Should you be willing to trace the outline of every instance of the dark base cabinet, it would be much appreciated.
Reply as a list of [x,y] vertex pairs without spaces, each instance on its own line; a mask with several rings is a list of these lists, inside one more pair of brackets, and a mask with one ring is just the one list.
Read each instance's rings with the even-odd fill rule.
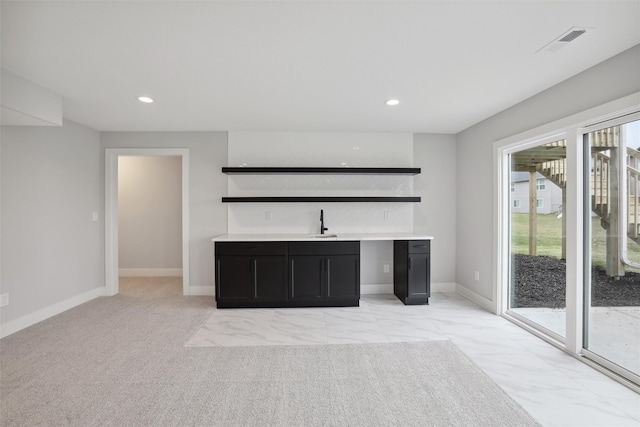
[[216,304],[218,308],[281,307],[342,306],[358,306],[360,294],[360,242],[215,242],[216,259],[215,268],[216,292]]
[[290,301],[295,302],[297,306],[358,306],[360,295],[360,242],[290,242],[289,247],[289,275],[290,279],[289,294]]
[[220,242],[215,244],[216,256],[216,299],[218,308],[231,307],[247,307],[274,304],[287,298],[287,244],[283,242],[234,242],[224,243]]
[[428,304],[428,299],[430,296],[430,240],[410,240],[408,241],[394,241],[394,293],[405,305]]

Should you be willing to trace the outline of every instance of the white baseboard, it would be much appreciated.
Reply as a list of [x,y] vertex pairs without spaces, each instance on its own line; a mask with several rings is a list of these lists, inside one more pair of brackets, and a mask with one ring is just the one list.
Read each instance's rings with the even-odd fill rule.
[[74,307],[104,295],[106,291],[106,287],[98,287],[79,295],[73,297],[32,313],[0,325],[0,338],[3,338],[28,327],[61,313]]
[[189,286],[188,290],[186,295],[195,296],[214,296],[215,294],[215,288],[212,286]]
[[361,284],[360,289],[360,295],[381,294],[393,294],[393,284]]
[[481,295],[471,290],[464,286],[457,284],[455,288],[455,292],[460,295],[479,305],[480,306],[490,312],[496,314],[497,310],[496,303]]
[[181,268],[120,268],[119,271],[119,277],[173,277],[182,276],[183,272]]
[[431,286],[431,292],[439,293],[450,292],[456,292],[456,288],[457,284],[455,283],[448,283],[444,282],[442,283],[432,283]]
[[[360,289],[361,295],[382,294],[393,294],[393,284],[361,284]],[[431,293],[450,292],[456,292],[456,283],[431,283]]]

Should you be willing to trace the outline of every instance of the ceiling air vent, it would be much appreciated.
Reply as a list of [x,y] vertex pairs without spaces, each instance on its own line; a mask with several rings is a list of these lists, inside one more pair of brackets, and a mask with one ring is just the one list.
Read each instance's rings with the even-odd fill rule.
[[536,53],[550,53],[555,52],[585,33],[587,31],[585,28],[573,27],[537,51]]

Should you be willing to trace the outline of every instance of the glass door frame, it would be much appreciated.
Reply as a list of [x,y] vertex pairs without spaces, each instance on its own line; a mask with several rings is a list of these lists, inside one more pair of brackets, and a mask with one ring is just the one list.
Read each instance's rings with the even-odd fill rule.
[[[506,259],[503,259],[503,274],[505,286],[502,291],[503,307],[502,314],[517,322],[528,329],[538,330],[544,334],[547,339],[557,344],[566,345],[565,337],[529,319],[521,314],[509,309],[509,304],[511,288],[512,251],[511,228],[511,184],[511,158],[514,153],[558,141],[567,139],[567,131],[557,132],[546,135],[519,142],[502,148],[501,152],[503,163],[502,168],[504,184],[499,188],[509,190],[503,192],[502,214],[504,230],[503,249],[507,255]],[[567,158],[569,150],[569,143],[567,140]]]
[[[622,377],[640,386],[640,376],[623,368],[603,357],[587,349],[590,318],[589,316],[591,265],[591,244],[585,244],[583,252],[583,297],[582,336],[580,354]],[[582,140],[584,154],[583,159],[584,165],[583,182],[588,182],[590,167],[590,146],[588,136],[591,132],[640,120],[640,111],[636,110],[606,120],[602,120],[591,125],[580,128],[578,137]],[[591,228],[587,216],[591,214],[590,188],[585,184],[583,193],[584,207],[583,213],[584,229],[584,242],[591,242]],[[626,209],[620,209],[619,214],[620,218],[625,218],[628,214]]]
[[[586,208],[590,211],[590,205],[584,205],[591,200],[585,196],[584,173],[585,163],[583,135],[590,128],[604,122],[634,113],[640,112],[640,91],[624,97],[497,141],[493,143],[494,181],[494,237],[493,241],[494,255],[494,271],[495,285],[493,293],[493,312],[515,323],[537,336],[632,389],[640,393],[640,383],[636,384],[620,375],[618,371],[611,369],[595,357],[588,357],[583,345],[584,289],[585,266],[584,221]],[[537,325],[522,319],[508,310],[508,286],[510,286],[510,178],[510,154],[549,141],[565,138],[567,142],[567,164],[566,213],[567,217],[566,240],[566,332],[564,340]]]

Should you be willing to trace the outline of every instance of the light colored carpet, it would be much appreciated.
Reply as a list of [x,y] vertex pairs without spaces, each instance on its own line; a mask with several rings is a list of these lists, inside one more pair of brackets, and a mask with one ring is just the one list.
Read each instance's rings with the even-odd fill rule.
[[82,426],[486,426],[533,426],[538,424],[450,341],[400,343],[297,346],[211,347],[194,348],[184,347],[184,342],[212,312],[212,297],[182,297],[176,284],[168,280],[163,288],[139,282],[116,297],[95,300],[0,340],[0,421],[7,426],[63,425]]

